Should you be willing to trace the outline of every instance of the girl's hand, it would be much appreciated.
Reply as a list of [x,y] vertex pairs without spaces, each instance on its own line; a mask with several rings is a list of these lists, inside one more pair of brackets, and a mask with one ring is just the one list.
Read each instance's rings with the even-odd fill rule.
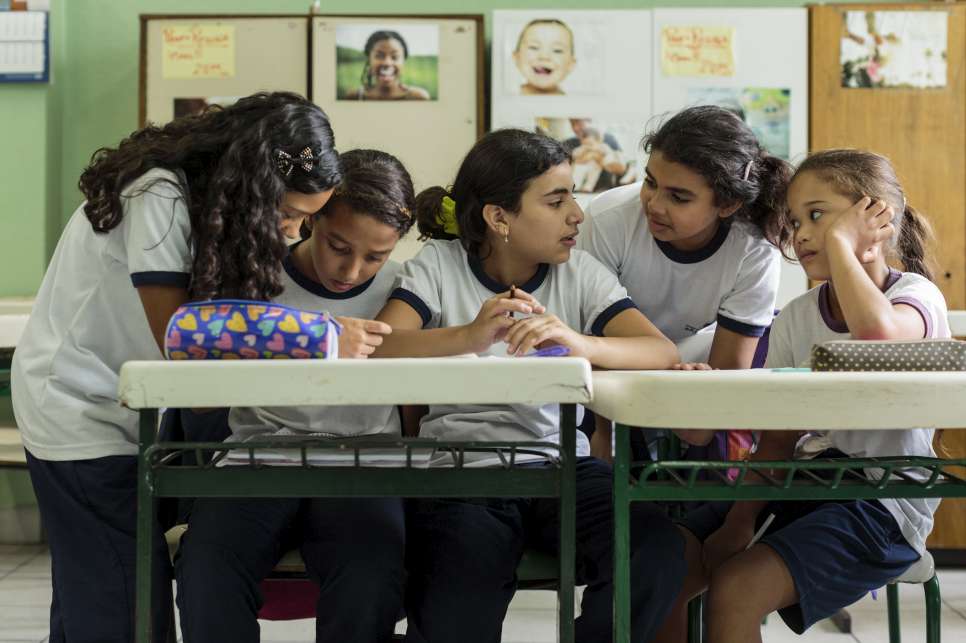
[[337,321],[343,326],[342,332],[339,336],[339,358],[358,359],[365,359],[379,346],[383,343],[383,336],[391,333],[393,328],[384,322],[346,317],[336,317]]
[[703,547],[703,556],[705,571],[711,575],[724,562],[735,555],[745,550],[754,535],[754,521],[736,520],[728,518],[720,528],[705,540]]
[[503,340],[508,330],[518,321],[512,316],[516,313],[527,315],[544,312],[545,308],[531,295],[524,291],[517,289],[511,299],[509,291],[500,293],[484,302],[474,321],[463,327],[466,341],[466,351],[476,353],[485,351],[493,344]]
[[671,366],[669,370],[696,371],[705,371],[716,370],[707,363],[689,362],[678,363]]
[[506,335],[505,341],[508,345],[508,354],[519,356],[525,355],[538,347],[542,348],[549,344],[563,345],[570,349],[569,356],[574,357],[583,357],[590,359],[590,338],[575,331],[555,316],[551,314],[543,314],[516,321]]
[[839,215],[826,231],[825,238],[826,244],[837,241],[850,247],[862,263],[869,263],[875,259],[878,251],[875,245],[888,239],[896,232],[892,222],[895,213],[892,207],[881,200],[873,200],[868,197],[863,197],[849,209]]

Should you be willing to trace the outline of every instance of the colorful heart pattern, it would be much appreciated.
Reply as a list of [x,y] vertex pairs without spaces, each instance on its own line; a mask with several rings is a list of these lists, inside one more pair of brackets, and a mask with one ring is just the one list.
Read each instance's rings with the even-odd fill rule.
[[222,300],[201,303],[187,304],[177,310],[168,325],[165,341],[167,359],[324,359],[334,356],[329,349],[341,331],[341,326],[328,314],[298,310],[277,304],[262,302],[234,300]]

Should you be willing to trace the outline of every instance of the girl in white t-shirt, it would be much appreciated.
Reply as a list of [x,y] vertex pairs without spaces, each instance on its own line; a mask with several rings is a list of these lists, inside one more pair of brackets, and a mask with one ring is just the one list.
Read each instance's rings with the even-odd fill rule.
[[[710,583],[708,599],[710,638],[721,643],[760,641],[760,622],[765,615],[777,610],[788,625],[798,633],[902,574],[923,552],[939,499],[884,499],[834,502],[741,502],[728,505],[713,503],[685,517],[689,575],[682,602]],[[932,282],[926,250],[930,233],[927,221],[910,206],[887,158],[860,150],[831,150],[811,155],[798,169],[789,187],[788,200],[794,231],[794,249],[809,279],[825,283],[790,302],[776,319],[771,331],[767,367],[808,367],[812,345],[834,339],[894,339],[949,338],[946,304],[940,291]],[[867,431],[831,431],[815,434],[765,432],[754,459],[769,460],[808,457],[854,457],[911,456],[934,457],[932,429]],[[758,525],[769,513],[777,516],[759,543],[745,551]],[[906,272],[890,268],[889,259],[897,261]]]
[[[580,244],[614,273],[642,311],[666,336],[677,344],[686,369],[690,363],[709,363],[716,369],[750,368],[760,338],[772,321],[778,288],[782,250],[792,235],[785,211],[785,191],[792,167],[764,150],[750,128],[730,110],[714,106],[696,106],[677,113],[643,139],[644,150],[649,154],[643,182],[610,190],[590,202]],[[599,418],[593,438],[594,454],[607,458],[611,450],[611,423]]]
[[[287,253],[285,229],[297,230],[302,218],[322,208],[341,177],[330,123],[320,108],[294,93],[249,95],[232,106],[137,130],[116,148],[99,149],[78,182],[86,200],[67,223],[40,288],[32,314],[14,356],[12,370],[13,406],[25,446],[31,477],[50,544],[53,585],[50,641],[85,640],[128,642],[133,639],[136,486],[137,414],[117,403],[118,372],[125,361],[162,359],[164,332],[170,316],[184,301],[222,297],[269,299],[281,292],[282,261]],[[164,539],[157,537],[154,619],[155,641],[166,641],[171,604],[170,571]]]
[[[394,329],[375,354],[391,357],[473,354],[504,357],[525,354],[536,348],[556,344],[602,368],[667,368],[679,359],[673,345],[634,306],[614,275],[587,253],[573,248],[583,214],[573,197],[573,178],[568,152],[554,139],[521,130],[499,130],[484,137],[467,153],[451,189],[430,188],[417,197],[417,220],[421,234],[434,238],[403,269],[390,300],[378,317]],[[515,572],[526,543],[557,552],[557,502],[539,498],[487,499],[419,500],[407,505],[408,559],[407,613],[409,642],[454,641],[489,643],[499,640],[503,618],[515,588]],[[612,471],[607,464],[589,456],[587,439],[578,434],[576,545],[578,582],[588,585],[576,625],[576,641],[606,641],[612,638],[612,574],[613,566]],[[682,539],[660,509],[638,502],[632,517],[632,627],[635,640],[649,640],[665,616],[683,577]],[[559,441],[559,405],[432,405],[420,424],[420,434],[447,440],[502,442]],[[540,460],[525,466],[547,466]]]

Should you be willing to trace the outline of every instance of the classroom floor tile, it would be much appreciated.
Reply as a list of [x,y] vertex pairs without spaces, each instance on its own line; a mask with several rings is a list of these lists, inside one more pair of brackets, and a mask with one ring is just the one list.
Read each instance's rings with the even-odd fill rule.
[[[43,643],[47,642],[50,595],[49,555],[43,546],[0,546],[0,643]],[[821,622],[800,637],[791,632],[777,616],[770,617],[763,629],[764,643],[878,643],[888,640],[885,594],[880,592],[876,601],[869,595],[848,609],[852,619],[852,635],[839,633],[829,621]],[[511,604],[504,626],[503,643],[550,643],[556,640],[556,595],[546,591],[519,592]],[[947,641],[966,641],[966,570],[941,570],[939,574],[943,599],[942,626],[943,639]],[[914,642],[924,640],[925,613],[921,586],[900,585],[901,626],[904,641]],[[314,637],[314,620],[305,619],[294,621],[260,621],[263,643],[288,643],[312,641]],[[406,629],[403,621],[397,628],[400,633]]]

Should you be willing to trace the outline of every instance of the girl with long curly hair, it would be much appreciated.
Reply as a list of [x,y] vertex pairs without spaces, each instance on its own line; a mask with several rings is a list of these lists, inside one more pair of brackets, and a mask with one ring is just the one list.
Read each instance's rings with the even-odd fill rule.
[[[229,297],[269,300],[283,291],[282,268],[287,252],[285,228],[297,230],[302,219],[321,209],[342,177],[329,120],[319,107],[293,93],[260,94],[243,98],[234,105],[136,131],[114,148],[99,149],[78,182],[86,200],[67,222],[38,294],[33,312],[13,360],[13,403],[52,556],[51,641],[79,640],[127,642],[133,640],[136,486],[137,414],[117,403],[118,370],[125,361],[161,359],[165,326],[172,313],[185,301]],[[171,573],[163,538],[156,539],[155,641],[166,641],[171,603]]]

